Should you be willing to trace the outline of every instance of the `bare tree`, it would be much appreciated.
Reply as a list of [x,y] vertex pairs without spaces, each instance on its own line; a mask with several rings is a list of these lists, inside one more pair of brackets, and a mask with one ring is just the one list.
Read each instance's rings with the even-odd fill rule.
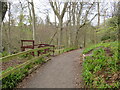
[[72,24],[71,21],[71,1],[68,8],[68,11],[69,23],[70,21],[69,26],[68,28],[69,30],[68,43],[69,46],[71,46],[72,40],[72,35],[71,24]]
[[[88,21],[88,16],[90,13],[90,11],[95,4],[95,2],[92,3],[90,3],[90,5],[86,10],[86,12],[83,18],[83,20],[82,24],[78,24],[80,23],[78,21],[77,29],[75,37],[75,46],[78,47],[78,34],[81,28],[86,25],[92,22],[92,21],[96,16],[97,15],[96,13],[90,21]],[[82,13],[83,9],[83,6],[81,6],[81,9],[79,13],[80,13],[80,16],[83,12]],[[85,37],[84,39],[84,48],[85,46]],[[83,37],[87,36],[85,35],[87,33],[83,34],[86,36]],[[83,5],[82,2],[81,5]],[[79,15],[78,17],[80,17]]]
[[2,52],[2,24],[3,26],[2,22],[5,16],[7,9],[7,2],[4,2],[0,1],[0,39],[1,37],[0,42],[0,52]]
[[[60,38],[59,38],[59,46],[62,45],[63,34],[62,33],[63,31],[62,31],[63,29],[62,28],[63,28],[63,17],[64,17],[68,5],[68,2],[66,2],[64,3],[64,6],[62,11],[60,15],[59,11],[60,10],[56,2],[50,2],[50,4],[56,16],[56,15],[59,21],[59,30],[60,30],[60,35],[59,36]],[[60,48],[60,47],[59,48]]]
[[35,19],[35,12],[33,0],[31,0],[30,5],[31,3],[32,9],[32,18],[33,30],[33,40],[37,39],[36,38],[36,32]]
[[[0,52],[2,52],[2,30],[1,26],[2,22],[2,2],[0,0]],[[0,56],[1,58],[1,54]]]
[[98,28],[100,25],[100,3],[98,1],[97,5],[98,11]]
[[[83,7],[84,6],[83,2],[79,2],[81,3],[77,4],[78,5],[77,8],[78,11],[77,16],[77,28],[76,26],[77,30],[75,40],[75,46],[79,45],[78,44],[78,35],[80,28],[83,28],[78,26],[80,26],[80,20],[82,15]],[[80,8],[78,8],[79,6],[80,5]]]
[[105,19],[106,15],[106,10],[104,10],[104,26],[106,26],[106,17]]
[[[28,6],[29,14],[29,19],[30,27],[32,26],[32,15],[31,11],[30,4],[29,0],[26,2],[28,2]],[[31,29],[32,28],[30,28],[30,29]]]
[[10,21],[11,21],[10,17],[11,19],[11,10],[10,12],[11,8],[11,3],[9,3],[9,15],[8,13],[9,18],[8,29],[8,50],[10,55],[11,51],[10,48],[11,44],[10,46],[11,38],[11,32],[10,31],[11,27],[10,23],[11,25]]

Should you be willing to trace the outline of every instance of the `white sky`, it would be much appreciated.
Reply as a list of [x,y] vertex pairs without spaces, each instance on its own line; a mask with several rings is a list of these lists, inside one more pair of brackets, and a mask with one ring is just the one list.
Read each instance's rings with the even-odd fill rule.
[[[46,16],[46,14],[43,14],[47,11],[45,10],[49,10],[50,21],[53,22],[54,22],[54,13],[49,4],[49,0],[33,0],[35,5],[35,11],[36,15],[40,17],[44,20],[45,20]],[[110,6],[111,8],[111,3],[110,2],[116,1],[120,1],[118,0],[99,0],[100,1],[104,1],[104,7],[104,8],[108,8],[108,10],[107,14],[111,13],[111,9]],[[10,2],[18,4],[17,3],[20,1],[18,0],[9,0]],[[95,26],[97,23],[97,16],[93,23]],[[101,22],[103,22],[103,17],[101,17]],[[58,0],[61,1],[69,1],[67,0]],[[66,19],[66,15],[64,18],[64,22]],[[92,18],[93,16],[92,15],[88,18]],[[6,17],[9,17],[7,15],[6,13]],[[19,0],[22,1],[26,1],[24,0]],[[90,1],[88,0],[83,0],[86,1]],[[106,3],[109,2],[107,5],[105,3]],[[95,15],[97,12],[94,12]],[[78,1],[79,1],[81,0],[76,0]],[[75,1],[75,0],[71,0],[74,1]],[[99,1],[97,0],[95,0],[97,1]]]

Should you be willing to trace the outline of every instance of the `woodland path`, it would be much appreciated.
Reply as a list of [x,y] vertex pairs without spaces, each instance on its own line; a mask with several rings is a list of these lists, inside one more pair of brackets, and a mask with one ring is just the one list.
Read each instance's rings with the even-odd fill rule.
[[80,50],[76,50],[64,53],[60,55],[53,57],[52,58],[52,59],[43,65],[34,72],[25,78],[18,86],[18,88],[82,88],[83,86],[82,75],[81,71],[82,73],[82,59],[80,57],[81,52],[82,54],[82,50],[78,49]]

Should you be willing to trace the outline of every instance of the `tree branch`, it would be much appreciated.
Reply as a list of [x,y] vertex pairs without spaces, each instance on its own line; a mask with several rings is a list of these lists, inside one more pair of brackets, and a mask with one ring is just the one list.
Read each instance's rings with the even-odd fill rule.
[[64,7],[61,14],[61,18],[63,18],[67,7],[68,3],[67,1],[64,5]]
[[88,14],[89,14],[90,10],[93,6],[95,3],[94,1],[92,5],[91,3],[91,6],[87,9],[89,10],[86,10],[85,18],[85,22],[86,22]]
[[53,2],[50,2],[51,7],[52,7],[54,12],[59,19],[60,16],[58,12],[55,8],[53,4]]

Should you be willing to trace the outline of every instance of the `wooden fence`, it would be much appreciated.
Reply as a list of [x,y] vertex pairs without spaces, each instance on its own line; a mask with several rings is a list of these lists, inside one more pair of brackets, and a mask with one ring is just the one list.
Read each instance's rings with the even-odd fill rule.
[[15,54],[0,58],[0,62],[2,63],[3,62],[7,62],[16,58],[16,57],[20,57],[19,56],[28,54],[33,53],[39,53],[37,55],[33,55],[35,56],[30,60],[28,60],[23,63],[16,66],[10,70],[9,70],[5,72],[0,72],[0,80],[6,77],[12,73],[13,72],[19,71],[17,70],[24,67],[25,67],[25,66],[30,64],[34,62],[36,60],[47,56],[54,55],[54,46],[46,46],[48,47],[43,47],[29,50],[25,51]]

